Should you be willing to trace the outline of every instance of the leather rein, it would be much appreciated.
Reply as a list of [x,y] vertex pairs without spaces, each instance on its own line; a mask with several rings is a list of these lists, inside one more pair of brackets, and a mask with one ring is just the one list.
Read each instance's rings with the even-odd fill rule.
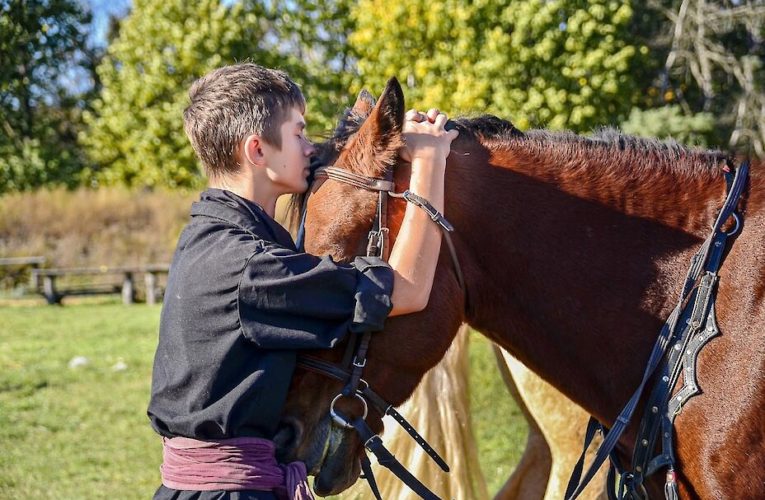
[[[349,339],[343,360],[340,365],[309,356],[299,356],[297,364],[301,368],[344,382],[345,386],[333,399],[330,405],[330,415],[334,423],[341,427],[356,430],[364,444],[365,448],[375,455],[379,464],[387,468],[418,495],[426,500],[439,500],[439,498],[410,473],[384,446],[380,437],[373,432],[365,421],[370,403],[382,416],[388,415],[401,425],[434,462],[445,472],[449,472],[449,467],[443,459],[399,412],[374,391],[362,377],[367,360],[367,353],[373,332],[368,331]],[[389,229],[387,225],[387,197],[401,198],[424,210],[441,229],[451,255],[457,279],[466,297],[467,291],[464,278],[450,234],[455,228],[425,199],[408,190],[401,193],[396,192],[391,171],[386,179],[363,176],[336,166],[321,166],[314,173],[315,178],[326,178],[378,193],[376,216],[368,236],[366,254],[387,260],[389,253]],[[334,406],[343,398],[355,398],[362,404],[363,411],[361,416],[350,419]],[[377,500],[382,500],[367,455],[361,459],[362,475],[368,482]],[[303,247],[306,210],[304,205],[297,241],[298,249]]]

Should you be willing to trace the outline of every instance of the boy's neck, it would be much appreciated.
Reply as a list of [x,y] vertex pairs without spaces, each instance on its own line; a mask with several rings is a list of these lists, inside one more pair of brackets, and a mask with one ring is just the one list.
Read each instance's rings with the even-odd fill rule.
[[227,190],[241,197],[259,205],[271,218],[275,217],[276,202],[279,195],[270,191],[268,183],[262,182],[257,182],[244,176],[228,177],[223,177],[209,178],[208,187]]

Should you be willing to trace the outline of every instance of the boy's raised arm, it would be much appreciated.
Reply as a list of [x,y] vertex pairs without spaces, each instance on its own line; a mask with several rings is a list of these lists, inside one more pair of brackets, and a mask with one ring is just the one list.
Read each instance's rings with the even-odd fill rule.
[[[420,311],[427,306],[440,250],[441,238],[440,229],[425,212],[412,204],[408,204],[399,234],[391,251],[389,263],[394,271],[394,285],[391,300],[393,308],[389,315],[393,316]],[[444,209],[444,174],[451,143],[458,135],[457,130],[445,131],[447,116],[436,109],[430,109],[426,115],[413,111],[408,112],[404,126],[404,135],[407,145],[402,154],[411,158],[412,167],[410,191],[427,199],[441,213]]]

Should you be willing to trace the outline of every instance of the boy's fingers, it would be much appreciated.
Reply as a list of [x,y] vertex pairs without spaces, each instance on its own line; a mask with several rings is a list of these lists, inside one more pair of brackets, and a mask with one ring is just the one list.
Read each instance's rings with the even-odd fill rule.
[[406,114],[406,119],[409,120],[417,122],[421,122],[425,120],[425,116],[421,113],[414,109],[410,109]]
[[434,124],[440,128],[444,127],[448,119],[447,115],[443,113],[439,113],[435,118],[434,120]]
[[435,122],[436,119],[440,112],[437,108],[431,108],[427,113],[427,117],[430,122]]
[[446,134],[449,139],[452,140],[456,139],[459,135],[459,131],[457,129],[453,129],[449,131]]

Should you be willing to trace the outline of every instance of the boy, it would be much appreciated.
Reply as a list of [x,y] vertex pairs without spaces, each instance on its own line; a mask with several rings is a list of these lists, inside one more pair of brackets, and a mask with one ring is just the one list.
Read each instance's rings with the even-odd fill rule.
[[[284,73],[248,63],[217,69],[194,83],[190,91],[190,104],[184,112],[184,128],[209,178],[209,188],[191,208],[191,220],[180,236],[168,278],[152,381],[152,393],[148,413],[154,430],[163,436],[162,484],[154,499],[272,499],[288,485],[290,496],[311,497],[304,483],[284,485],[296,475],[305,478],[305,467],[298,463],[287,465],[287,472],[275,462],[271,440],[275,433],[295,365],[297,349],[330,348],[351,331],[380,330],[386,317],[421,310],[427,305],[440,246],[440,232],[424,212],[410,205],[388,263],[375,258],[358,257],[352,266],[298,252],[288,233],[273,220],[277,196],[306,191],[312,145],[305,137],[305,103],[299,88]],[[407,154],[412,163],[411,188],[442,211],[445,160],[457,131],[445,132],[446,115],[431,109],[427,115],[409,111],[404,128]]]

